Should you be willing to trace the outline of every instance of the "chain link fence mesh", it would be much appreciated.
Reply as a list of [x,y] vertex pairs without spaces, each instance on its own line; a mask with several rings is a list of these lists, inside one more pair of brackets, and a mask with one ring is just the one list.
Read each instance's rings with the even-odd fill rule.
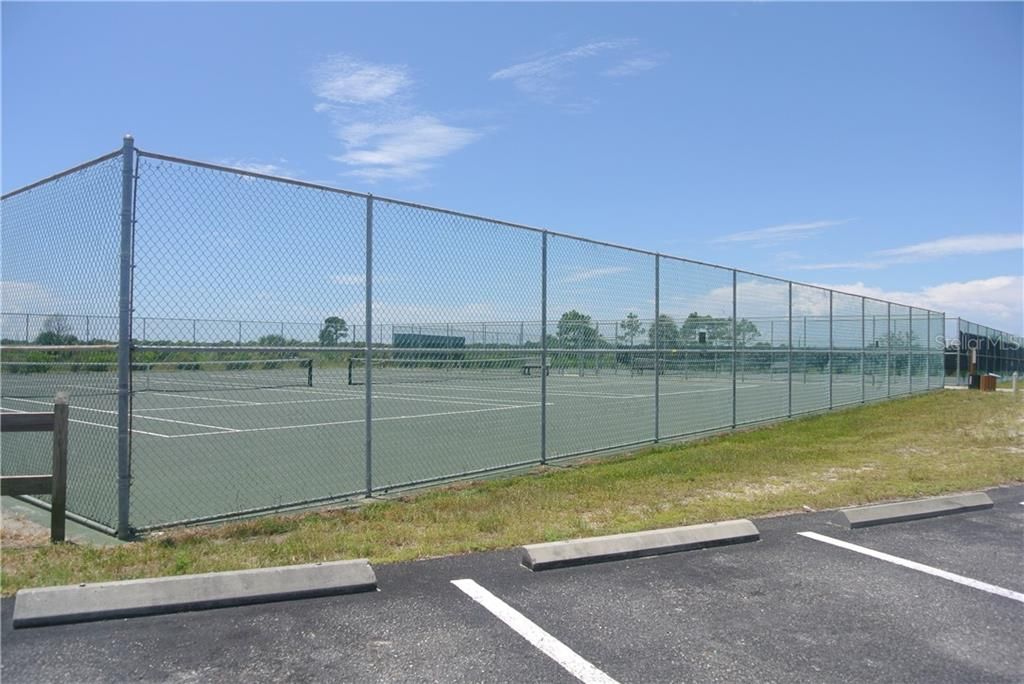
[[[112,346],[117,340],[120,211],[121,205],[121,157],[115,153],[75,170],[3,197],[0,272],[2,307],[12,312],[2,315],[3,350],[0,358],[0,398],[4,412],[50,412],[57,391],[89,399],[74,403],[70,416],[67,509],[111,529],[116,523],[117,429],[116,361]],[[2,474],[9,475],[50,473],[52,436],[47,433],[8,433],[3,436]]]
[[[130,530],[135,531],[330,501],[809,413],[943,386],[943,376],[957,376],[948,321],[939,313],[469,215],[139,151],[135,177],[130,367]],[[72,429],[68,508],[108,529],[117,526],[117,369],[121,154],[115,154],[3,198],[3,410],[42,410],[60,389],[72,392]],[[1021,358],[1005,351],[1009,337],[964,321],[952,336],[960,343],[986,341],[979,365],[1006,371]],[[4,474],[44,469],[48,455],[43,437],[5,438]]]

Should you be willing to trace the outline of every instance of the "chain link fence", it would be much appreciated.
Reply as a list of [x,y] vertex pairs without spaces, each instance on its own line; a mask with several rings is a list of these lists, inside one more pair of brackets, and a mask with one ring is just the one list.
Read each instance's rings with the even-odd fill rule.
[[[160,527],[315,504],[774,420],[938,388],[949,369],[944,314],[645,251],[429,207],[137,150],[128,139],[123,149],[3,197],[3,410],[40,411],[62,389],[73,401],[68,508],[89,523],[125,537]],[[24,442],[5,439],[3,472],[30,471],[46,459],[46,449],[27,435]]]
[[967,386],[972,360],[977,374],[995,374],[1003,381],[1010,382],[1014,373],[1024,378],[1024,337],[978,324],[961,318],[946,320],[944,367],[945,383],[954,386]]

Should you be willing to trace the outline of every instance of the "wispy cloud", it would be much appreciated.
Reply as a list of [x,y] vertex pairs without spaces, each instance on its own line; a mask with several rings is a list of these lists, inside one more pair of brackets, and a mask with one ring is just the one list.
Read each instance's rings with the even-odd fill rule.
[[1000,233],[996,234],[980,234],[956,236],[929,241],[896,248],[877,251],[873,254],[885,257],[894,257],[918,260],[932,259],[955,255],[978,254],[1024,249],[1024,235],[1017,233]]
[[630,269],[624,266],[618,266],[614,267],[605,267],[590,269],[583,269],[574,271],[562,280],[563,283],[578,283],[621,273],[628,272]]
[[434,115],[417,110],[409,95],[414,82],[405,66],[367,63],[342,54],[327,59],[313,69],[313,92],[319,99],[313,110],[328,115],[335,135],[344,145],[343,153],[330,157],[346,166],[348,174],[370,181],[389,179],[416,179],[435,166],[438,160],[455,152],[478,139],[481,134],[473,129],[447,124]]
[[604,75],[615,78],[628,77],[640,73],[651,70],[659,66],[660,62],[652,58],[646,57],[633,57],[625,60],[613,67],[605,71]]
[[570,65],[581,60],[595,57],[610,50],[617,50],[632,44],[633,40],[611,40],[590,42],[562,52],[542,56],[498,70],[491,75],[491,80],[510,80],[520,91],[533,95],[550,96],[557,88],[558,82],[571,74]]
[[[593,41],[560,52],[548,52],[528,60],[495,71],[490,78],[494,81],[510,81],[517,90],[537,100],[559,106],[569,111],[586,111],[598,102],[592,95],[570,94],[570,80],[583,70],[583,63],[603,57],[606,68],[602,71],[595,69],[587,73],[616,78],[623,78],[656,68],[662,62],[659,55],[621,55],[621,51],[631,49],[638,43],[634,38]],[[617,55],[617,63],[607,67],[607,60]]]
[[824,270],[857,269],[877,270],[893,265],[929,261],[951,256],[974,255],[1024,249],[1024,236],[1016,233],[990,233],[947,237],[900,247],[874,251],[869,259],[840,262],[830,262],[800,265],[795,267],[800,270]]
[[840,226],[849,223],[852,219],[842,220],[824,220],[802,223],[789,223],[753,230],[729,234],[712,240],[711,243],[726,243],[749,242],[759,246],[776,244],[780,242],[803,239],[811,237],[826,229]]

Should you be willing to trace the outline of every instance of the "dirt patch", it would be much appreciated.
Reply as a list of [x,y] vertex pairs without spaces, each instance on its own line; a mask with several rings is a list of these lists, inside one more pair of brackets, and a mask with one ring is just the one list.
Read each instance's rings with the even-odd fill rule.
[[38,546],[46,546],[49,542],[49,528],[36,523],[21,515],[15,514],[11,515],[4,515],[0,523],[0,545],[6,548],[24,548]]

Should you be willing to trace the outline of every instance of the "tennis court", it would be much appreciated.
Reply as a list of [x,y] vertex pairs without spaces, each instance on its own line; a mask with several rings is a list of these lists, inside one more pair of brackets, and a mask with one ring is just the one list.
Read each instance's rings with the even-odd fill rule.
[[[271,361],[137,365],[133,368],[132,443],[132,508],[139,527],[214,517],[224,512],[283,506],[361,494],[367,487],[365,452],[365,385],[353,363],[321,366],[306,358]],[[541,373],[528,359],[509,357],[485,362],[424,362],[381,360],[374,363],[372,488],[381,490],[539,461],[541,450]],[[788,373],[738,373],[736,381],[736,416],[732,413],[732,373],[684,373],[667,370],[658,377],[658,433],[664,439],[827,408],[831,390],[833,406],[905,392],[908,384],[865,375],[832,376],[794,373],[791,387]],[[617,365],[611,368],[549,369],[547,377],[547,451],[549,459],[654,441],[655,413],[655,374]],[[115,373],[76,365],[74,372],[5,373],[3,411],[45,411],[55,391],[68,391],[72,403],[71,495],[77,513],[107,517],[116,502],[116,416]],[[5,459],[42,465],[49,456],[44,435],[12,435],[5,448]]]

